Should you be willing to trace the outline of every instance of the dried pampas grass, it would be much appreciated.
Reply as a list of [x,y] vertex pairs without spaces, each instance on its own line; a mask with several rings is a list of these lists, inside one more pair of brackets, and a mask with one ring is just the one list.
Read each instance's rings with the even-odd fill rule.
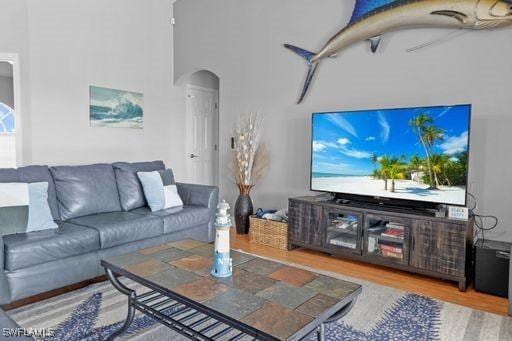
[[261,143],[255,155],[253,167],[252,172],[252,180],[255,184],[262,179],[266,173],[270,162],[270,152],[265,143]]
[[231,168],[235,182],[241,189],[254,186],[265,174],[269,164],[269,151],[264,144],[261,143],[261,129],[263,120],[260,113],[251,113],[240,116],[237,122],[235,130],[235,150],[233,151]]

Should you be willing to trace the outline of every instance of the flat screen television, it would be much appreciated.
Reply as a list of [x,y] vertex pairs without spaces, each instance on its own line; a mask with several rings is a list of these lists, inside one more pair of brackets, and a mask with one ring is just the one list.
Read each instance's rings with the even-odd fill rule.
[[312,114],[311,173],[311,190],[335,193],[342,197],[378,200],[382,202],[409,204],[421,206],[434,206],[439,204],[466,206],[471,112],[471,105],[445,106],[320,113]]

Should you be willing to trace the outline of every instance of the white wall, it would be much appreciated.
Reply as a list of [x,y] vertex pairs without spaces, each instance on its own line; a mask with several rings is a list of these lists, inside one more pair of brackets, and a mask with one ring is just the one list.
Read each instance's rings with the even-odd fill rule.
[[[169,20],[172,16],[172,1],[166,0],[92,0],[87,1],[51,0],[44,1],[30,0],[29,4],[30,52],[32,122],[32,163],[69,164],[79,164],[98,162],[150,160],[163,158],[169,166],[173,167],[178,177],[183,174],[184,138],[182,127],[185,123],[184,116],[175,103],[181,100],[182,93],[173,89],[173,77],[172,30]],[[89,127],[89,85],[95,85],[144,93],[144,130],[138,130]]]
[[12,108],[14,108],[14,98],[13,79],[10,77],[6,77],[0,76],[0,102],[1,102],[7,105]]
[[[184,131],[185,119],[183,90],[173,86],[173,34],[170,22],[173,0],[45,0],[4,0],[0,5],[0,19],[6,20],[10,26],[0,20],[1,32],[9,32],[10,40],[0,35],[0,52],[15,52],[21,55],[22,84],[30,85],[30,89],[22,89],[24,145],[29,151],[24,157],[24,164],[84,164],[96,162],[131,161],[162,159],[175,170],[177,178],[184,176],[185,168]],[[89,89],[90,84],[144,93],[144,130],[139,130],[89,127]],[[20,28],[13,31],[11,24]]]
[[0,133],[0,168],[12,168],[16,166],[15,142],[15,136],[12,134],[6,134]]
[[21,103],[22,117],[16,116],[16,124],[23,124],[22,140],[21,146],[22,150],[22,156],[19,161],[23,164],[31,164],[31,124],[30,119],[31,115],[30,104],[30,73],[28,25],[28,0],[2,0],[0,3],[0,33],[0,53],[13,53],[18,54],[19,58],[20,72]]
[[180,0],[175,3],[175,80],[192,70],[203,69],[210,70],[220,77],[220,90],[221,115],[220,119],[221,195],[233,203],[237,193],[226,165],[229,160],[229,140],[236,117],[242,112],[259,109],[266,115],[265,140],[271,148],[272,162],[269,174],[254,191],[255,207],[281,207],[287,205],[287,197],[308,193],[310,154],[310,116],[312,112],[355,109],[400,107],[473,103],[473,128],[471,146],[471,187],[479,199],[481,213],[498,215],[502,222],[497,231],[486,236],[512,241],[512,231],[508,223],[512,218],[509,195],[512,191],[512,180],[509,175],[512,162],[512,150],[509,138],[512,116],[510,110],[510,89],[512,46],[509,42],[511,30],[476,32],[468,33],[434,48],[415,53],[405,53],[406,49],[445,34],[445,30],[414,30],[398,32],[385,37],[380,51],[376,55],[370,54],[368,44],[358,44],[345,51],[336,59],[326,61],[321,67],[309,96],[303,105],[294,105],[307,70],[304,61],[281,46],[285,42],[316,51],[349,20],[354,1],[327,0],[319,1],[301,0],[267,0],[251,1],[229,0]]

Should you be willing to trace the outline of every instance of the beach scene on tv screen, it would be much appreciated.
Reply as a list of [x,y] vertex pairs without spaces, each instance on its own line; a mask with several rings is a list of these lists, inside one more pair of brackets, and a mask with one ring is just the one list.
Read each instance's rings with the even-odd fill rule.
[[447,106],[441,107],[400,109],[318,114],[313,115],[312,170],[312,189],[318,191],[363,195],[367,196],[461,205],[466,204],[470,106]]

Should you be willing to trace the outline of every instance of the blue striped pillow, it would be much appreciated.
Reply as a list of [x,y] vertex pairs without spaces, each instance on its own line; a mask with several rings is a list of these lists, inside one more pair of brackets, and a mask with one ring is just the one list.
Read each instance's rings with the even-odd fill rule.
[[0,235],[30,232],[51,229],[59,227],[54,221],[48,203],[48,182],[39,182],[37,183],[0,183],[0,222]]

